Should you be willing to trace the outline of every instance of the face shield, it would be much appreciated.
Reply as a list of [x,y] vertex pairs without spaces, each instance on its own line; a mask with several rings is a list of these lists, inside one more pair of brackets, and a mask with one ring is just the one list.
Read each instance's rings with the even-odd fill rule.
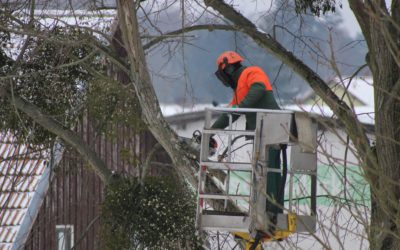
[[231,87],[231,80],[230,78],[223,70],[219,69],[215,72],[215,76],[227,87]]
[[[232,75],[235,69],[233,65],[228,64],[228,62],[226,58],[225,57],[223,63],[220,64],[217,71],[215,73],[216,77],[227,87],[232,87],[230,88],[235,89],[235,85],[232,78]],[[223,70],[222,66],[225,65],[224,69]]]

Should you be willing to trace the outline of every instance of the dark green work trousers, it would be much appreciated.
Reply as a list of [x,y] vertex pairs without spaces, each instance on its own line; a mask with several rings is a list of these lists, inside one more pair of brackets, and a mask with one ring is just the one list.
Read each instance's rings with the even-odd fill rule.
[[[267,172],[267,189],[266,191],[268,196],[266,210],[274,215],[278,213],[282,213],[283,202],[284,194],[279,194],[280,186],[281,186],[282,178],[281,173]],[[268,168],[275,169],[281,169],[281,165],[280,154],[281,150],[279,149],[269,148],[268,153]]]

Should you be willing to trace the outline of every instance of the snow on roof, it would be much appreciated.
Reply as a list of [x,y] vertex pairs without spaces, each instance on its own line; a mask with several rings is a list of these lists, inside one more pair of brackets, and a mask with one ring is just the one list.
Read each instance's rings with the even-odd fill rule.
[[[35,19],[41,26],[50,29],[56,26],[60,27],[73,26],[78,26],[90,30],[100,39],[102,39],[100,33],[106,34],[108,33],[116,15],[116,11],[114,10],[91,11],[83,10],[76,10],[72,11],[68,10],[35,10]],[[10,38],[10,42],[5,46],[4,50],[9,57],[15,59],[18,55],[26,39],[26,35],[11,32]],[[21,12],[12,14],[16,17],[23,19],[27,17],[26,11],[21,10]]]
[[[205,108],[214,106],[210,104],[201,104],[195,105],[188,107],[183,107],[179,105],[169,104],[162,104],[161,109],[164,116],[170,118],[184,114],[195,113],[195,112],[204,111]],[[335,118],[333,111],[326,105],[319,106],[315,105],[303,104],[297,104],[293,105],[286,105],[281,108],[286,110],[297,111],[301,111],[310,113],[324,117],[329,118]],[[360,106],[358,107],[354,107],[354,111],[359,121],[366,124],[374,125],[375,121],[374,109],[373,106]],[[205,115],[200,113],[199,113],[199,115]]]
[[[356,97],[366,104],[366,106],[373,107],[374,107],[374,96],[373,85],[373,81],[372,77],[355,77],[351,82],[348,89],[349,92]],[[345,86],[349,83],[349,79],[348,79],[344,82]]]
[[[331,85],[338,86],[343,89],[347,88],[348,92],[354,97],[361,101],[364,105],[354,107],[354,112],[357,116],[358,120],[363,123],[372,125],[375,123],[374,102],[374,95],[373,82],[372,77],[368,76],[364,77],[354,77],[350,83],[350,78],[345,78],[343,82],[339,82],[341,81],[337,78],[330,82]],[[285,106],[286,109],[297,111],[303,111],[313,113],[325,117],[334,117],[333,111],[325,104],[320,105],[312,104],[303,104],[306,100],[311,99],[316,95],[312,90],[306,93],[297,99],[298,104]]]
[[33,202],[35,194],[43,179],[43,175],[48,167],[48,152],[44,150],[34,151],[25,145],[18,143],[10,133],[1,132],[0,135],[0,222],[0,249],[11,249],[17,238],[18,233],[22,225],[26,219],[29,208]]
[[[354,98],[356,98],[362,102],[365,106],[370,107],[374,107],[374,98],[373,81],[372,77],[368,76],[364,76],[362,77],[354,77],[350,83],[350,78],[344,78],[342,83],[338,77],[331,81],[329,81],[329,85],[334,92],[338,92],[338,89],[343,89],[341,90],[347,89],[348,93]],[[295,97],[295,100],[299,103],[304,103],[308,100],[313,98],[315,96],[315,92],[311,89],[310,90]]]
[[161,104],[161,110],[164,116],[165,117],[182,114],[186,113],[190,113],[195,112],[202,111],[206,108],[215,107],[211,104],[198,104],[190,106],[183,106],[175,104]]
[[[285,109],[295,111],[301,111],[314,114],[317,115],[328,118],[337,118],[334,114],[332,110],[326,105],[322,106],[312,105],[305,105],[300,104],[296,105],[288,105],[283,108]],[[374,125],[375,121],[375,118],[374,111],[373,107],[366,106],[362,106],[360,107],[356,107],[355,106],[354,111],[357,117],[360,122],[365,124]]]

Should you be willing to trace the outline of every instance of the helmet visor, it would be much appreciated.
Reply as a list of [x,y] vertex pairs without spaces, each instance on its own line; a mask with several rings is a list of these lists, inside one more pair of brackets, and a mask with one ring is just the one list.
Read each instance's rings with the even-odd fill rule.
[[231,80],[230,77],[222,70],[217,70],[215,73],[215,75],[225,86],[230,87],[231,87],[231,82],[230,84]]

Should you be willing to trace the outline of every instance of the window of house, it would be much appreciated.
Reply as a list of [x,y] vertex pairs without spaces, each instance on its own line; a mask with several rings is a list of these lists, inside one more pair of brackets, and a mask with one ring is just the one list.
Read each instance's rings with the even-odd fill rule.
[[73,225],[56,225],[56,242],[57,250],[69,250],[73,247],[74,239],[74,232]]

